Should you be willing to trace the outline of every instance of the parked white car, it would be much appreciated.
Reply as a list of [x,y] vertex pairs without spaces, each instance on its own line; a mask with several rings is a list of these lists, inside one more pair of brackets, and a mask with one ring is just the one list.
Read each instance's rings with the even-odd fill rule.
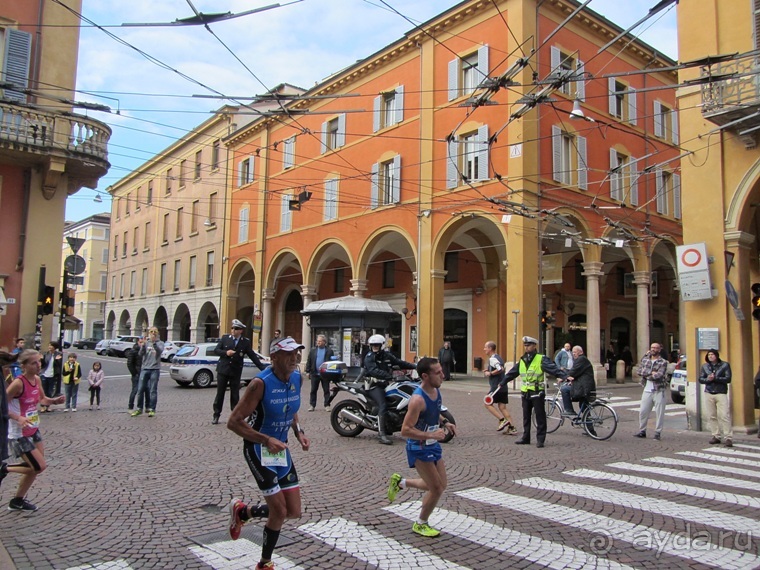
[[683,404],[685,401],[687,382],[688,382],[686,366],[687,366],[686,355],[681,355],[679,361],[675,366],[670,379],[670,390],[672,403]]
[[106,355],[107,353],[108,347],[110,343],[113,339],[102,339],[96,344],[95,349],[96,354],[101,355]]
[[[189,344],[181,347],[172,361],[170,369],[170,377],[181,386],[188,386],[192,384],[199,388],[207,388],[216,382],[216,365],[219,358],[214,352],[217,343],[202,343],[198,344]],[[249,358],[245,357],[243,370],[241,378],[241,384],[246,385],[258,374],[259,370]],[[271,363],[269,358],[256,352],[262,363],[267,366]]]
[[170,362],[177,353],[181,347],[185,346],[192,343],[189,341],[166,341],[164,344],[164,349],[161,355],[161,360],[163,361]]

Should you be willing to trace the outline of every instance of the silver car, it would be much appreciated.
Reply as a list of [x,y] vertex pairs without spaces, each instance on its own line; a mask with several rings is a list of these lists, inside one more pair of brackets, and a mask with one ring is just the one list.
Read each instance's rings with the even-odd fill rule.
[[164,344],[164,350],[162,351],[161,358],[162,361],[171,362],[173,358],[177,353],[181,347],[191,344],[190,341],[183,341],[180,340],[176,341],[166,341]]
[[[188,386],[192,384],[199,388],[207,388],[216,382],[216,365],[219,358],[214,352],[217,343],[201,343],[199,344],[189,344],[181,347],[172,361],[170,372],[170,377],[181,386]],[[241,378],[241,384],[245,385],[257,375],[259,370],[249,358],[245,357],[243,370]],[[270,365],[270,359],[256,352],[257,356],[265,366]]]

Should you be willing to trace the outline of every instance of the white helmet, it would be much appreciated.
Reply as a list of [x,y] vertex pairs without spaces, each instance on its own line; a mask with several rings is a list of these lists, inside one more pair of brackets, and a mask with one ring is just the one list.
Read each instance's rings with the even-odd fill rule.
[[375,334],[370,337],[368,341],[369,346],[370,345],[384,345],[385,341],[385,337],[384,336],[379,334]]

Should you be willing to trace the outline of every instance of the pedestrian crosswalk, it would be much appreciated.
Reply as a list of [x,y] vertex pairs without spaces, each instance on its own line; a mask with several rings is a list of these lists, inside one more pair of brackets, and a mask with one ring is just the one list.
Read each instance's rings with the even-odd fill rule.
[[[385,570],[414,568],[427,569],[509,568],[514,567],[626,569],[660,567],[690,567],[730,569],[760,569],[760,493],[760,445],[738,443],[734,449],[710,448],[645,458],[640,461],[616,461],[593,469],[584,468],[515,479],[501,488],[476,486],[449,492],[430,518],[430,524],[443,533],[439,539],[424,539],[411,533],[411,522],[417,520],[421,506],[419,493],[413,489],[399,495],[399,502],[365,514],[364,520],[344,514],[298,525],[292,530],[300,537],[299,548],[286,548],[275,557],[276,568],[290,570],[320,567],[374,568]],[[215,570],[239,570],[252,567],[260,554],[260,547],[247,539],[190,547],[193,556]],[[129,566],[112,566],[113,570],[128,570]]]
[[[621,408],[627,411],[637,413],[638,415],[641,403],[640,399],[636,400],[622,396],[614,396],[607,399],[609,406],[616,408]],[[674,417],[686,415],[685,406],[677,404],[665,404],[665,416]]]

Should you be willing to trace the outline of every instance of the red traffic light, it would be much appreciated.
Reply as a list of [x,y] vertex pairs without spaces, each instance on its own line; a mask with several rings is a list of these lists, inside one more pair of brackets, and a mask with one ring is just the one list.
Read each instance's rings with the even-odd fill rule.
[[756,282],[751,285],[751,290],[753,294],[752,301],[752,309],[753,307],[752,315],[755,320],[760,320],[760,283]]

